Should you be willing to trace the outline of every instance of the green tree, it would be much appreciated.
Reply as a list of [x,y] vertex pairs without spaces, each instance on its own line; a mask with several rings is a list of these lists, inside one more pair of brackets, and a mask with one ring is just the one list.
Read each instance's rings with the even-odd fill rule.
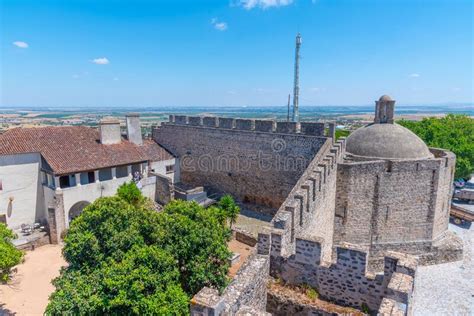
[[336,139],[337,140],[341,137],[347,137],[350,133],[350,131],[348,130],[336,129],[335,133]]
[[240,212],[240,208],[235,202],[231,195],[224,195],[219,201],[218,207],[222,210],[227,218],[230,222],[230,227],[231,229],[233,224],[236,221]]
[[82,214],[73,221],[64,240],[65,244],[63,254],[69,265],[54,282],[56,290],[51,296],[47,311],[49,315],[68,314],[146,314],[177,315],[188,314],[188,299],[206,285],[220,289],[227,285],[228,259],[231,253],[227,248],[227,241],[231,238],[230,230],[222,225],[218,208],[214,207],[206,209],[193,202],[173,201],[166,206],[161,213],[147,207],[143,196],[129,193],[135,189],[130,185],[123,186],[116,196],[101,198],[85,208]]
[[187,293],[194,295],[204,286],[214,287],[221,290],[227,285],[228,260],[232,254],[226,246],[231,237],[231,231],[222,224],[219,215],[220,209],[214,207],[204,208],[195,202],[189,202],[174,200],[167,204],[159,217],[160,221],[159,226],[166,230],[157,235],[157,242],[174,255],[177,260],[181,275],[181,284]]
[[56,279],[53,283],[56,287],[56,291],[51,296],[51,302],[48,306],[46,314],[59,315],[64,313],[77,314],[100,314],[117,315],[128,314],[183,315],[188,312],[188,297],[179,284],[179,272],[174,262],[174,258],[167,252],[154,246],[134,246],[121,261],[109,260],[101,263],[100,267],[91,271],[68,269],[63,271],[61,277]]
[[4,224],[0,222],[0,282],[4,282],[8,281],[11,272],[11,268],[16,265],[20,263],[23,257],[23,252],[15,248],[11,241],[15,238],[15,234]]
[[455,176],[458,177],[468,178],[474,171],[474,120],[466,115],[461,115],[449,114],[442,118],[425,118],[421,121],[414,121],[402,120],[398,121],[399,124],[409,129],[415,133],[431,147],[442,148],[447,149],[456,154],[456,169]]
[[119,187],[117,191],[117,196],[121,198],[131,204],[136,205],[137,205],[144,200],[144,198],[140,190],[133,181],[131,181],[127,183],[124,183],[120,186]]

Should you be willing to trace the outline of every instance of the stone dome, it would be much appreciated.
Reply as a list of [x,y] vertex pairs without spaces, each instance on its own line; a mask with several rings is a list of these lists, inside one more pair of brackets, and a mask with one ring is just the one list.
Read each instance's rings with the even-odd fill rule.
[[386,95],[382,95],[379,99],[379,101],[383,102],[384,101],[393,101],[393,100],[390,96]]
[[346,141],[346,152],[354,155],[368,157],[388,159],[415,159],[432,158],[433,154],[429,150],[426,144],[416,135],[408,129],[397,124],[372,124],[358,129],[349,135]]

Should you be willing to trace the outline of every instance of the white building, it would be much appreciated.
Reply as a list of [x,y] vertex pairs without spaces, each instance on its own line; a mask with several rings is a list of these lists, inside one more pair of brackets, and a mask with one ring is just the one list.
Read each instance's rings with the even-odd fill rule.
[[0,135],[0,222],[5,222],[11,229],[18,229],[22,224],[47,223],[50,228],[51,242],[57,242],[62,231],[69,226],[70,220],[79,215],[84,207],[99,197],[114,195],[118,187],[125,182],[131,181],[134,175],[140,174],[141,180],[137,183],[144,195],[154,200],[157,182],[155,177],[166,176],[173,182],[178,180],[179,172],[175,157],[151,139],[142,139],[138,114],[130,114],[126,116],[127,136],[122,138],[119,120],[102,120],[99,129],[81,126],[26,128],[14,128]]

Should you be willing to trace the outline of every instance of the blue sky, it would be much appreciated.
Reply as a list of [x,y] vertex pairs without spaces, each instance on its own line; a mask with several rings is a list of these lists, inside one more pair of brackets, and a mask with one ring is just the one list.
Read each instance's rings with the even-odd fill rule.
[[453,102],[473,102],[473,0],[231,0],[103,1],[81,0],[0,0],[1,19],[0,38],[0,106],[173,106],[186,105],[231,106],[248,105],[261,106],[286,104],[287,95],[292,91],[295,34],[300,31],[303,39],[301,51],[301,105],[347,105],[370,104],[383,93],[391,94],[400,104],[427,104]]

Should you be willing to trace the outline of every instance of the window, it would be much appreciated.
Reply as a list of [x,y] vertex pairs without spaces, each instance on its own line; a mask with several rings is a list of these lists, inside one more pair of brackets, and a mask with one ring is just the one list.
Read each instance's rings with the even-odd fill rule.
[[70,187],[70,177],[68,176],[61,176],[59,179],[60,184],[60,188],[66,188]]
[[166,168],[166,172],[167,174],[175,172],[174,171],[174,165],[167,165]]
[[93,171],[91,172],[84,172],[80,174],[80,181],[82,185],[90,184],[95,182],[95,176]]
[[132,175],[136,174],[134,173],[137,172],[141,173],[141,164],[135,164],[133,165],[132,166]]
[[48,184],[48,178],[46,173],[42,171],[43,172],[41,172],[42,184],[47,186]]
[[92,170],[92,172],[88,172],[88,177],[89,183],[91,183],[95,182],[95,174]]
[[116,167],[116,177],[119,178],[127,177],[128,175],[128,170],[127,166],[119,166],[121,167]]
[[99,179],[100,181],[104,181],[111,180],[112,178],[112,172],[111,168],[105,168],[107,169],[103,169],[99,170]]

